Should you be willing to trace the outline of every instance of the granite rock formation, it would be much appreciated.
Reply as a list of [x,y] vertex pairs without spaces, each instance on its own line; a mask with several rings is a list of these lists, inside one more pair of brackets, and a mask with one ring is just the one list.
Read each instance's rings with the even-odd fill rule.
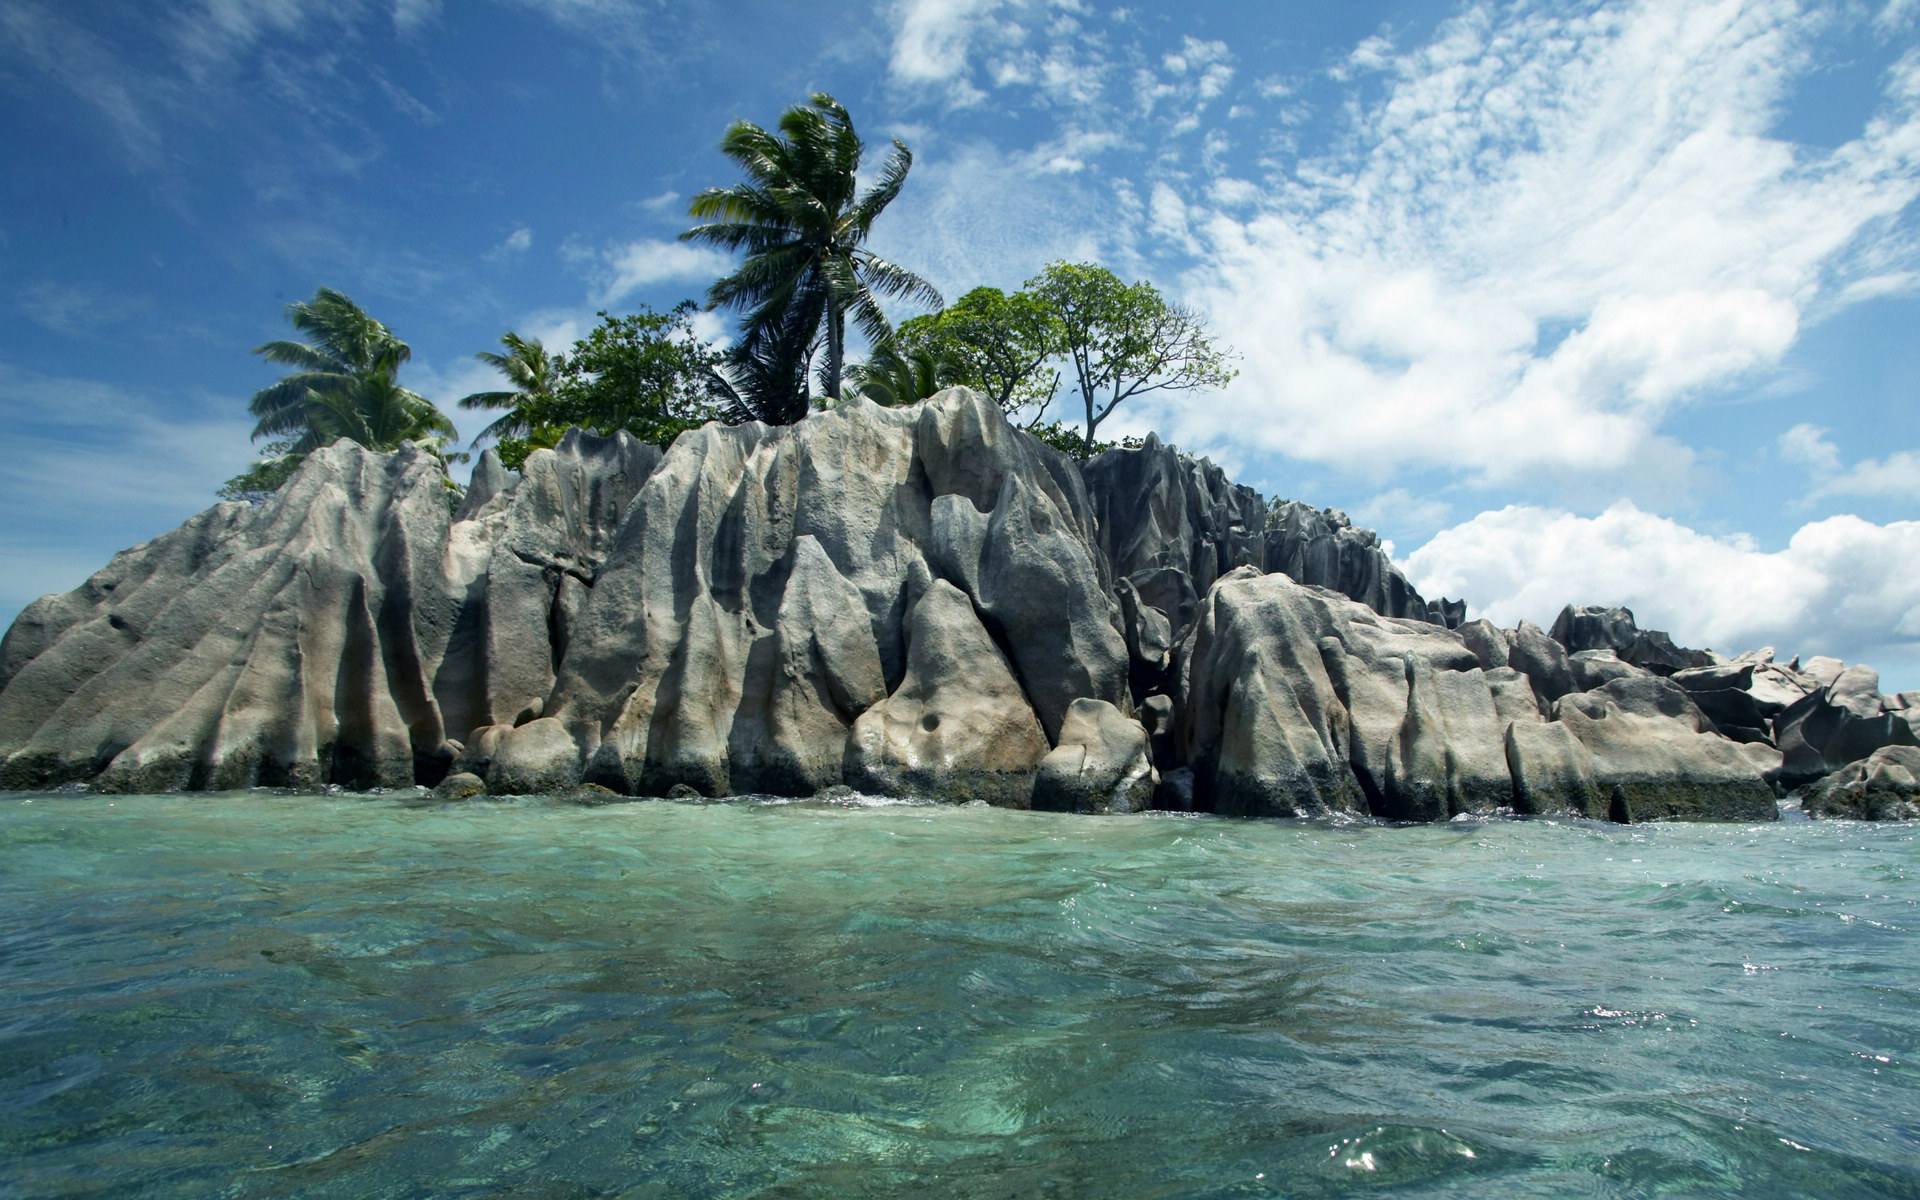
[[446,785],[446,792],[707,796],[845,788],[1089,813],[1158,806],[1252,816],[1347,812],[1413,822],[1500,811],[1628,819],[1771,819],[1777,793],[1804,787],[1809,814],[1878,818],[1910,812],[1917,697],[1881,695],[1873,672],[1825,658],[1779,664],[1768,650],[1728,659],[1637,627],[1629,610],[1567,607],[1549,631],[1464,620],[1463,603],[1422,599],[1373,536],[1337,512],[1263,498],[1154,439],[1078,465],[1008,425],[994,404],[961,388],[898,410],[854,400],[789,427],[707,425],[659,448],[575,432],[513,474],[487,454],[456,505],[435,460],[411,447],[383,456],[344,442],[317,453],[264,505],[221,504],[119,557],[74,592],[35,601],[0,642],[0,786],[31,789],[80,782],[101,790]]

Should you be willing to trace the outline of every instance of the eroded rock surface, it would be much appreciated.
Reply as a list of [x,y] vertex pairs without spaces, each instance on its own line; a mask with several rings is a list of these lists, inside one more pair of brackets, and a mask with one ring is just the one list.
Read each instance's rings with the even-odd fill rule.
[[[1469,636],[1422,622],[1384,617],[1330,590],[1300,586],[1285,576],[1240,572],[1223,579],[1209,594],[1178,663],[1188,702],[1180,727],[1181,748],[1194,767],[1199,805],[1222,812],[1261,815],[1362,811],[1396,819],[1427,820],[1504,808],[1632,819],[1772,819],[1778,814],[1764,766],[1712,727],[1681,687],[1642,670],[1587,694],[1562,690],[1546,716],[1531,701],[1570,684],[1564,653],[1517,654],[1513,658],[1559,677],[1548,687],[1513,666],[1488,672]],[[1524,627],[1517,647],[1548,638]]]

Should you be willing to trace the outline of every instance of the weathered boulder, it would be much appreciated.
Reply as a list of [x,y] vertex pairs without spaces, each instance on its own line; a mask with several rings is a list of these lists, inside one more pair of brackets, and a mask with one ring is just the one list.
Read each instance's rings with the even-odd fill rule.
[[[1768,819],[1778,815],[1761,760],[1718,734],[1678,684],[1637,670],[1590,693],[1563,693],[1547,723],[1536,703],[1538,681],[1509,666],[1486,671],[1464,635],[1425,623],[1387,618],[1322,588],[1301,587],[1284,576],[1235,572],[1217,583],[1202,605],[1192,636],[1180,647],[1177,673],[1186,690],[1179,726],[1179,749],[1194,771],[1196,804],[1219,812],[1288,815],[1359,809],[1394,819],[1434,820],[1469,811],[1565,812],[1630,819]],[[1535,649],[1541,670],[1564,669],[1564,650],[1536,630],[1523,629],[1514,642]]]
[[1669,680],[1651,675],[1613,681],[1597,691],[1566,695],[1555,706],[1555,717],[1586,747],[1593,759],[1595,783],[1608,795],[1614,819],[1777,820],[1777,803],[1759,768],[1732,742],[1718,735],[1684,690]]
[[445,801],[456,801],[468,799],[486,794],[487,789],[485,781],[479,776],[464,772],[457,772],[449,775],[433,788],[433,793],[436,798]]
[[1158,780],[1150,755],[1147,730],[1106,701],[1083,699],[1072,702],[1057,745],[1040,763],[1032,792],[1032,807],[1041,810],[1092,813],[1125,813],[1141,811],[1150,806]]
[[1617,606],[1576,606],[1569,603],[1558,615],[1548,634],[1572,653],[1601,650],[1613,651],[1617,655],[1632,646],[1639,632],[1631,610]]
[[[1108,450],[1081,465],[1097,526],[1099,545],[1117,578],[1137,578],[1143,574],[1167,570],[1181,572],[1198,598],[1223,574],[1245,564],[1259,565],[1262,556],[1261,533],[1266,509],[1257,491],[1229,482],[1223,471],[1208,460],[1183,456],[1150,433],[1139,448]],[[1144,587],[1148,601],[1174,620],[1176,638],[1184,631],[1187,614],[1165,606]]]
[[1595,765],[1591,754],[1567,725],[1557,722],[1515,722],[1506,729],[1504,746],[1513,782],[1515,812],[1543,815],[1569,814],[1593,818],[1606,818],[1608,806],[1595,781]]
[[1472,652],[1483,669],[1493,669],[1508,666],[1512,652],[1512,647],[1506,632],[1493,625],[1491,621],[1483,618],[1478,620],[1457,625],[1457,630],[1465,646]]
[[906,670],[899,688],[858,716],[845,748],[847,781],[858,789],[885,795],[930,795],[957,801],[980,799],[1004,807],[1028,808],[1033,794],[1035,769],[1048,753],[1048,743],[1006,660],[977,617],[969,597],[945,580],[934,580],[915,603],[906,622]]
[[1577,689],[1566,649],[1529,622],[1523,621],[1518,625],[1511,647],[1508,665],[1529,677],[1544,706]]
[[1568,664],[1572,675],[1573,691],[1588,691],[1602,687],[1616,679],[1627,678],[1643,673],[1643,669],[1621,661],[1611,648],[1575,651],[1568,656]]
[[493,745],[486,776],[488,792],[498,795],[542,794],[567,791],[581,782],[580,750],[573,737],[557,719],[537,718],[519,726],[503,730]]
[[[1078,698],[1130,707],[1128,649],[1086,487],[1071,460],[1010,427],[995,404],[960,389],[896,410],[856,400],[787,428],[707,426],[683,436],[668,456],[629,437],[569,433],[554,449],[533,452],[517,478],[484,455],[454,520],[439,463],[413,447],[382,456],[345,442],[313,454],[292,480],[262,506],[221,505],[119,558],[76,592],[35,602],[0,643],[0,786],[39,787],[84,780],[115,789],[435,784],[457,767],[509,790],[574,789],[581,779],[628,794],[660,794],[681,783],[709,796],[755,789],[805,795],[843,780],[852,725],[908,678],[908,610],[937,579],[962,593],[983,641],[1002,656],[1014,685],[988,689],[1042,731],[1035,763]],[[1136,643],[1145,658],[1169,639],[1149,606],[1135,606]]]
[[192,518],[173,532],[124,552],[74,592],[31,603],[0,645],[0,786],[24,789],[92,779],[103,789],[124,791],[341,784],[363,787],[438,783],[453,759],[437,696],[464,597],[442,571],[450,514],[438,462],[410,444],[392,455],[377,455],[345,442],[316,452],[265,505],[221,504]]
[[1842,767],[1809,786],[1803,799],[1803,808],[1810,817],[1841,818],[1876,821],[1920,819],[1920,748],[1902,745],[1882,747],[1864,759]]
[[[996,404],[966,389],[952,389],[918,405],[887,409],[856,399],[787,427],[709,425],[682,435],[631,503],[572,633],[546,713],[564,722],[582,746],[588,780],[628,794],[657,795],[680,783],[712,797],[756,789],[808,796],[829,781],[835,760],[865,779],[929,778],[949,759],[957,772],[1004,771],[1030,747],[1010,742],[1010,758],[972,761],[963,714],[981,696],[1014,707],[1004,718],[1055,734],[1075,698],[1128,705],[1128,656],[1085,490],[1070,460],[1007,425]],[[918,693],[903,697],[914,639],[908,612],[935,581],[964,597],[966,614],[1013,679],[913,676]],[[887,696],[890,733],[848,758],[855,721]],[[929,705],[935,687],[939,703],[921,714],[959,723],[936,739],[908,737],[898,714]],[[953,606],[937,599],[920,624]]]

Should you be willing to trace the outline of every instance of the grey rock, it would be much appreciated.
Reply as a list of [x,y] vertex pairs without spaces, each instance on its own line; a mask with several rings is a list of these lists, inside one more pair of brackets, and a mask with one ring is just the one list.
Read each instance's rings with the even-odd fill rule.
[[1460,624],[1457,628],[1464,645],[1472,652],[1482,668],[1489,670],[1508,666],[1511,655],[1511,646],[1503,632],[1486,619]]
[[1258,492],[1232,483],[1211,461],[1183,456],[1150,433],[1139,448],[1106,451],[1081,466],[1097,524],[1098,542],[1116,576],[1134,578],[1150,604],[1161,608],[1173,622],[1175,639],[1183,634],[1191,612],[1168,606],[1137,578],[1143,573],[1170,570],[1183,574],[1197,600],[1217,578],[1240,566],[1260,564],[1265,507]]
[[455,522],[473,519],[488,507],[491,501],[509,490],[513,482],[513,475],[505,467],[497,451],[490,447],[484,452],[472,471],[467,489],[455,514]]
[[1783,787],[1793,788],[1808,784],[1869,756],[1883,747],[1920,745],[1911,722],[1899,711],[1888,711],[1878,693],[1878,675],[1866,667],[1847,668],[1836,660],[1810,660],[1805,678],[1828,681],[1794,702],[1773,719],[1775,742],[1783,756],[1778,780]]
[[1529,622],[1522,621],[1517,628],[1507,665],[1529,677],[1544,706],[1576,689],[1574,676],[1566,650],[1560,642],[1550,637]]
[[[565,722],[584,747],[587,778],[628,794],[659,794],[679,782],[716,797],[752,788],[806,796],[826,782],[837,754],[845,771],[856,721],[884,695],[897,716],[909,670],[911,610],[931,586],[958,591],[984,645],[1003,647],[1011,679],[1007,716],[1037,717],[1043,732],[1056,730],[1074,698],[1128,705],[1128,658],[1084,487],[1071,461],[1007,425],[997,406],[976,393],[956,388],[919,404],[887,409],[856,399],[787,427],[709,425],[682,435],[630,505],[573,629],[547,712]],[[903,766],[859,759],[862,777],[930,778],[940,759]],[[916,688],[943,687],[940,703],[961,714],[974,681],[930,679],[921,674]],[[877,745],[908,747],[891,733]]]
[[1145,602],[1130,579],[1123,577],[1115,583],[1115,593],[1122,620],[1122,628],[1129,654],[1129,681],[1132,694],[1138,700],[1167,686],[1173,640],[1171,623],[1164,611]]
[[1163,810],[1190,813],[1196,811],[1194,773],[1190,768],[1180,767],[1164,773],[1154,799],[1154,807]]
[[953,801],[981,799],[1002,807],[1029,807],[1037,769],[1049,746],[1033,711],[1027,705],[1007,661],[979,621],[966,594],[942,579],[927,588],[908,616],[906,673],[898,689],[857,718],[846,749],[846,781],[862,790],[882,795],[930,795]]
[[450,774],[432,789],[435,797],[444,801],[458,801],[486,794],[487,786],[483,778],[471,773],[461,772]]
[[1629,649],[1637,639],[1639,632],[1632,611],[1624,607],[1578,606],[1568,604],[1558,615],[1548,634],[1571,653],[1607,650],[1619,655]]
[[1609,648],[1577,651],[1569,655],[1569,667],[1573,677],[1574,691],[1588,691],[1602,687],[1616,679],[1628,678],[1644,673],[1642,669],[1621,661],[1613,650]]
[[1073,702],[1063,723],[1058,745],[1040,762],[1032,793],[1032,807],[1041,810],[1089,813],[1126,813],[1142,811],[1150,806],[1158,781],[1150,756],[1147,732],[1141,725],[1105,701],[1082,699]]
[[486,776],[488,792],[498,795],[544,794],[567,791],[581,782],[580,748],[562,723],[552,718],[539,718],[497,734]]
[[1846,669],[1845,663],[1840,659],[1827,656],[1814,656],[1799,665],[1799,673],[1811,680],[1813,687],[1824,688],[1835,682]]
[[1808,788],[1802,806],[1811,817],[1877,821],[1920,819],[1920,748],[1902,745],[1882,747],[1864,759],[1844,766],[1819,780]]
[[434,694],[459,607],[440,568],[450,519],[439,466],[411,445],[392,455],[375,455],[346,442],[315,452],[288,483],[262,506],[222,503],[166,535],[122,553],[75,592],[30,604],[0,647],[8,678],[0,695],[0,787],[36,788],[89,779],[109,791],[325,785],[402,787],[444,774],[447,735]]
[[1569,814],[1592,818],[1606,818],[1609,808],[1596,783],[1593,757],[1567,725],[1556,722],[1514,722],[1505,731],[1504,747],[1513,782],[1515,811],[1526,814],[1549,815]]
[[1464,605],[1431,607],[1391,561],[1374,531],[1354,526],[1345,513],[1337,509],[1317,509],[1295,500],[1277,504],[1267,520],[1261,564],[1266,572],[1284,574],[1301,583],[1327,588],[1367,605],[1382,615],[1426,621],[1445,626],[1458,625],[1464,616]]
[[1140,720],[1148,735],[1154,765],[1159,771],[1175,767],[1175,707],[1171,698],[1163,694],[1146,697],[1140,706]]
[[1610,795],[1611,815],[1617,820],[1774,820],[1779,816],[1773,792],[1754,763],[1734,743],[1718,735],[1684,690],[1665,678],[1646,676],[1617,680],[1594,692],[1569,694],[1554,707],[1557,720],[1585,745],[1593,759],[1596,784]]
[[1692,694],[1734,689],[1744,692],[1752,687],[1756,664],[1735,662],[1729,664],[1690,668],[1676,671],[1670,677],[1674,682]]

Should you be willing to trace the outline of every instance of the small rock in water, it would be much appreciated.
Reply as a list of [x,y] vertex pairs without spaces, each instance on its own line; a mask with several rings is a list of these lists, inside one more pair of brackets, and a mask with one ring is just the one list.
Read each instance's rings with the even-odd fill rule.
[[443,801],[459,801],[486,794],[486,786],[483,780],[476,775],[462,772],[450,775],[433,789],[434,796]]
[[703,798],[702,794],[696,789],[684,783],[676,783],[666,792],[666,798],[673,800],[698,800]]

